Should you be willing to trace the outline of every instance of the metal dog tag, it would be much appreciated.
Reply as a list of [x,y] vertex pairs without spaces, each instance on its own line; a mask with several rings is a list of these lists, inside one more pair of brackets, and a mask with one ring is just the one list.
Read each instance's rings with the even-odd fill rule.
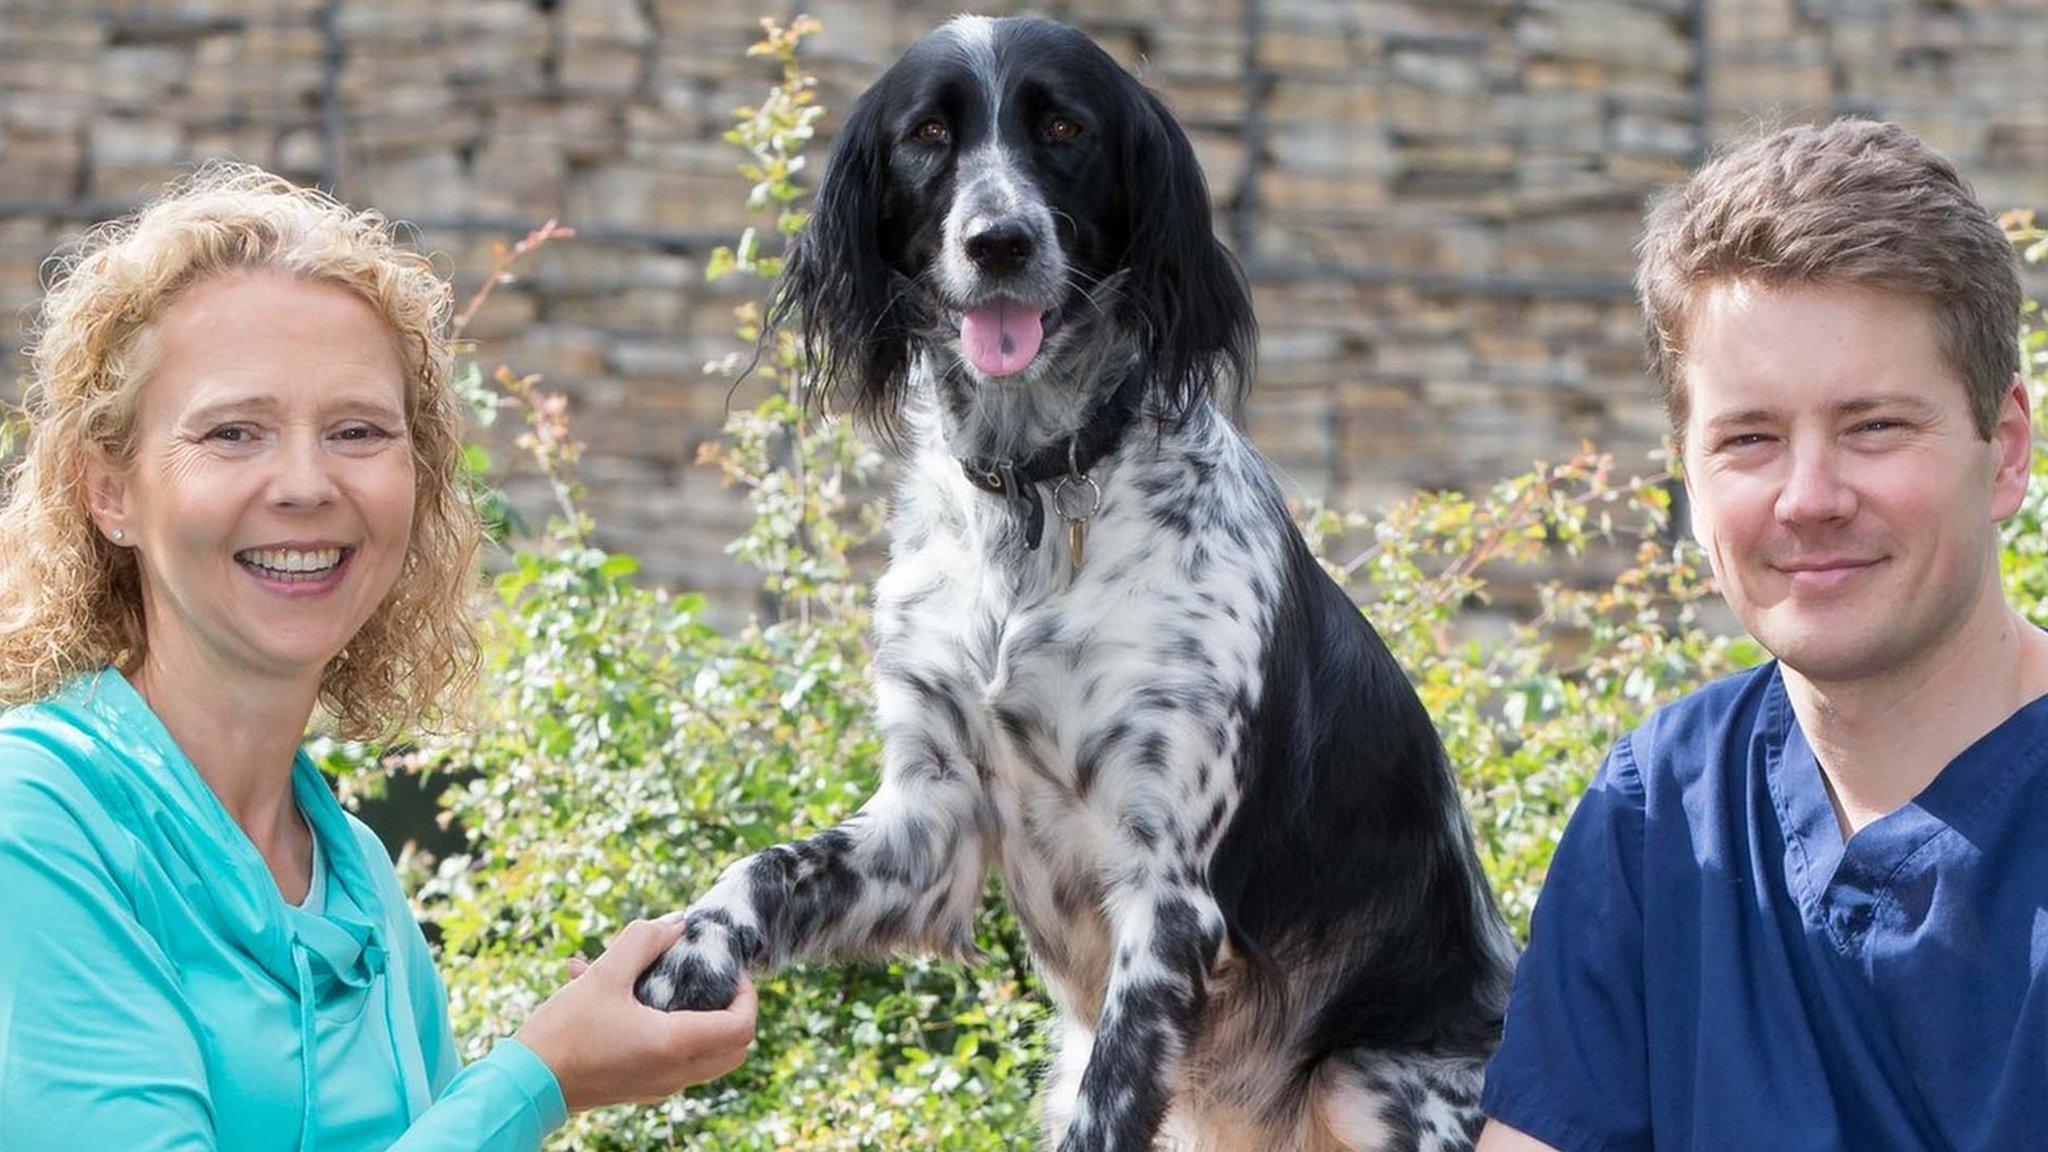
[[1054,511],[1068,524],[1070,579],[1076,578],[1084,560],[1087,525],[1101,507],[1102,491],[1093,479],[1083,474],[1071,474],[1061,478],[1053,492]]

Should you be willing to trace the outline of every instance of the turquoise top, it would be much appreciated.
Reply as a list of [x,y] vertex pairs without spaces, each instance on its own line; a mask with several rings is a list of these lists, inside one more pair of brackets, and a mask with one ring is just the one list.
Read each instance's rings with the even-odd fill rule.
[[295,797],[318,843],[326,882],[309,909],[287,905],[260,855],[125,677],[110,669],[72,681],[53,698],[0,716],[0,1148],[7,1152],[72,1152],[82,1146],[154,1152],[399,1149],[408,1152],[531,1151],[567,1117],[558,1083],[541,1059],[515,1040],[500,1040],[485,1058],[462,1069],[450,1028],[444,988],[382,845],[366,826],[343,810],[302,752],[292,768]]

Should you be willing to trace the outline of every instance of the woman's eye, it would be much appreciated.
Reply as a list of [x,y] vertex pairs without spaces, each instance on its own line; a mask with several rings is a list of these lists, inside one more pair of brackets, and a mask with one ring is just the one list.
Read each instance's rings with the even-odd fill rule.
[[930,119],[920,123],[913,132],[913,138],[919,142],[929,144],[944,144],[949,138],[949,130],[943,122],[937,119]]
[[1069,142],[1079,137],[1083,130],[1079,123],[1063,115],[1054,115],[1047,121],[1046,130],[1047,137],[1055,142]]
[[397,427],[367,423],[352,423],[338,427],[330,436],[342,451],[378,451],[404,437],[402,426]]
[[251,430],[241,425],[226,425],[210,430],[203,439],[211,441],[233,444],[247,443],[253,436]]

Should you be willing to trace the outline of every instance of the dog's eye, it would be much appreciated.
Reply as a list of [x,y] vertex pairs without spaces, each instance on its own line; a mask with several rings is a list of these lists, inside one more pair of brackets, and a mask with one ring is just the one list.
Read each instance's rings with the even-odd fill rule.
[[919,124],[912,132],[912,138],[919,142],[929,144],[944,144],[949,138],[949,130],[943,122],[937,119],[929,119]]
[[1063,115],[1054,115],[1048,119],[1045,130],[1047,137],[1054,142],[1068,142],[1077,138],[1083,133],[1079,123]]

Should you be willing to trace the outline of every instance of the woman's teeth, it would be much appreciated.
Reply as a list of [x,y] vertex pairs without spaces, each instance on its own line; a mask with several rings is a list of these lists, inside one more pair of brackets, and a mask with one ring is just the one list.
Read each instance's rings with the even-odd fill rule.
[[344,550],[339,547],[306,551],[283,549],[253,549],[238,553],[237,559],[269,576],[284,578],[311,578],[326,574],[340,563]]

